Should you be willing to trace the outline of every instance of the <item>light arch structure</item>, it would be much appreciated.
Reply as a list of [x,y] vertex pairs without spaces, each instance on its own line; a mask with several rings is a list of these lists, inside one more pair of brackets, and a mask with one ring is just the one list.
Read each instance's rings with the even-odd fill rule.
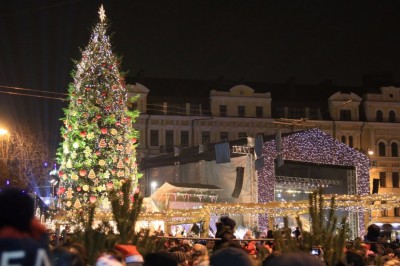
[[[257,172],[258,184],[258,202],[262,203],[274,201],[275,195],[275,160],[280,154],[283,160],[292,160],[304,162],[343,166],[350,166],[355,168],[355,194],[362,196],[370,193],[369,174],[369,160],[366,155],[344,144],[318,129],[310,129],[310,130],[291,133],[284,135],[280,138],[273,139],[264,142],[263,150],[264,162],[264,167]],[[358,234],[362,235],[365,229],[364,218],[364,212],[358,212]],[[268,222],[268,216],[259,215],[259,226],[266,226]],[[281,150],[278,154],[277,143],[277,139],[281,139]]]

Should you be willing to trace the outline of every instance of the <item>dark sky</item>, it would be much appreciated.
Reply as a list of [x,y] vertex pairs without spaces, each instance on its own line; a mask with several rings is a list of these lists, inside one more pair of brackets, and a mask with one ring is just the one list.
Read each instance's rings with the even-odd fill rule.
[[[392,72],[396,82],[400,80],[400,1],[339,0],[335,1],[325,0],[278,0],[274,1],[262,0],[184,0],[180,1],[94,0],[15,0],[0,4],[0,86],[12,86],[51,92],[66,92],[73,66],[72,59],[78,60],[80,55],[79,48],[84,48],[89,40],[91,29],[98,17],[98,7],[103,3],[111,25],[112,40],[115,52],[123,57],[122,70],[129,71],[129,75],[134,76],[140,72],[147,77],[195,79],[211,80],[221,77],[227,80],[241,80],[257,82],[284,82],[292,76],[300,83],[317,83],[330,78],[335,84],[354,86],[361,85],[363,74],[370,72]],[[56,100],[0,94],[0,121],[22,121],[26,119],[54,135],[58,135],[58,120],[62,113],[61,108],[67,106]]]

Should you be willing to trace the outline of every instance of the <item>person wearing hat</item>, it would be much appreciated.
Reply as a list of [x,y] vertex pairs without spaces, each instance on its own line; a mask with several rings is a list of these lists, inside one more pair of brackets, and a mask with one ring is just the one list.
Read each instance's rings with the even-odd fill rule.
[[125,244],[117,244],[116,246],[115,244],[115,249],[121,252],[125,259],[126,265],[129,266],[142,266],[144,261],[143,258],[143,257],[138,251],[136,247],[137,246]]
[[219,249],[223,244],[228,242],[232,242],[233,238],[235,240],[234,231],[236,227],[236,222],[232,219],[226,216],[222,216],[219,223],[218,221],[216,224],[217,231],[215,235],[216,238],[221,238],[221,240],[219,240],[215,241],[214,250],[215,251]]

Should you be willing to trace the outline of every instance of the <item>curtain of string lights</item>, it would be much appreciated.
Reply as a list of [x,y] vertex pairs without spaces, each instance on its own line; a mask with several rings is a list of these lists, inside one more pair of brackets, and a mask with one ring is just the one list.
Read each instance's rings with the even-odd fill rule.
[[[282,138],[282,148],[281,153],[284,160],[290,160],[334,165],[345,166],[354,166],[356,173],[356,194],[361,195],[369,194],[369,160],[367,156],[356,150],[340,142],[329,135],[317,129],[313,129],[305,131],[299,132]],[[258,201],[261,203],[274,201],[275,185],[275,166],[274,161],[278,154],[275,139],[264,143],[263,151],[264,159],[264,167],[258,171]],[[359,212],[358,227],[359,235],[363,235],[365,226],[364,221],[364,213]],[[268,217],[265,215],[259,215],[259,227],[266,227],[268,223]]]

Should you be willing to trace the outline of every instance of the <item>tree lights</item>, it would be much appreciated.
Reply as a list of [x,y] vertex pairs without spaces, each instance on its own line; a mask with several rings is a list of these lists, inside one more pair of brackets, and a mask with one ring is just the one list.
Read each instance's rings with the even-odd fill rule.
[[106,32],[108,28],[104,10],[101,6],[99,13],[100,19],[93,29],[88,45],[82,52],[82,58],[77,64],[73,76],[74,80],[69,89],[69,106],[64,110],[65,116],[63,120],[64,124],[61,133],[63,140],[57,153],[60,166],[60,186],[58,194],[63,203],[63,208],[77,213],[83,207],[94,204],[104,210],[110,207],[108,192],[114,189],[119,190],[124,182],[128,179],[135,187],[141,174],[137,171],[136,152],[138,133],[132,126],[139,112],[127,110],[127,94],[123,75],[119,72],[120,59],[113,54],[109,38]]

